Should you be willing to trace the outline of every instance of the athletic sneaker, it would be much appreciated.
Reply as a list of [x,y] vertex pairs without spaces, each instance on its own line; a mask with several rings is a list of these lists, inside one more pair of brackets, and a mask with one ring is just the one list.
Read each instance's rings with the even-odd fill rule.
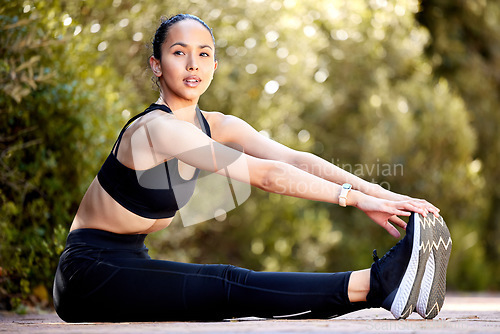
[[[405,319],[412,313],[416,306],[419,293],[422,293],[421,288],[421,283],[430,253],[430,248],[428,245],[433,241],[433,229],[427,228],[423,228],[424,218],[419,214],[412,213],[406,228],[406,235],[380,259],[374,250],[374,262],[371,267],[370,287],[370,291],[367,296],[367,301],[370,306],[375,307],[382,307],[390,311],[396,319]],[[424,289],[424,293],[429,293]]]
[[451,253],[452,243],[450,233],[442,217],[436,217],[430,213],[424,220],[424,228],[433,230],[434,237],[431,246],[431,253],[427,262],[416,307],[417,312],[425,319],[433,319],[440,311],[444,302],[446,287],[446,274],[449,258]]

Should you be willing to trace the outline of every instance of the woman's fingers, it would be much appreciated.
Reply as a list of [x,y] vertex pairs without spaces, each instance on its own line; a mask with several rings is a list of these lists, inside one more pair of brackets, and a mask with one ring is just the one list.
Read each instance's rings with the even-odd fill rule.
[[398,216],[410,216],[414,212],[426,216],[431,212],[435,215],[439,215],[439,209],[438,209],[426,201],[417,199],[410,199],[403,201],[398,201],[380,200],[376,201],[363,203],[358,208],[362,209],[372,220],[381,226],[390,234],[396,238],[400,238],[400,234],[396,226],[406,229],[407,223]]
[[414,200],[417,204],[418,202],[418,206],[423,208],[429,212],[433,213],[436,217],[440,217],[439,216],[440,209],[433,205],[427,201],[423,199],[412,199],[413,202]]
[[418,213],[426,217],[429,212],[428,208],[420,201],[416,200],[409,200],[411,201],[400,202],[396,202],[398,203],[397,208],[401,210]]
[[404,229],[406,229],[406,227],[407,223],[403,220],[397,216],[393,216],[389,218],[389,222],[390,221],[400,227]]
[[395,206],[401,209],[419,213],[425,216],[427,216],[429,212],[433,213],[436,217],[440,217],[439,216],[440,209],[435,206],[424,199],[419,199],[409,197],[405,200],[394,201],[393,203],[403,204],[403,206],[399,205]]
[[393,237],[398,238],[401,236],[399,231],[391,224],[390,224],[387,220],[380,224],[380,225],[390,233]]

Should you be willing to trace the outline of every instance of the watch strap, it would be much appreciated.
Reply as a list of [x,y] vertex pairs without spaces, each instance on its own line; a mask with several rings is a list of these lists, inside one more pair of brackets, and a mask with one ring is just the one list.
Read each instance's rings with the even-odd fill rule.
[[349,192],[352,188],[352,185],[348,184],[349,183],[344,183],[342,186],[342,188],[339,197],[339,205],[343,207],[346,207],[347,205],[347,197]]

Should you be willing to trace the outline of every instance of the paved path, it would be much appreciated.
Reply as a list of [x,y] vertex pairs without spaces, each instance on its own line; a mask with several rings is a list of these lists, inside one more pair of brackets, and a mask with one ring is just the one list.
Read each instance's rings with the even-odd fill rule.
[[359,311],[331,320],[246,320],[219,322],[204,322],[118,323],[96,323],[70,324],[63,322],[55,313],[41,314],[18,315],[10,313],[0,313],[0,333],[132,333],[138,334],[149,333],[198,333],[202,334],[215,333],[273,333],[277,334],[292,333],[397,333],[405,332],[418,333],[500,333],[500,294],[448,294],[442,312],[433,320],[423,320],[417,314],[413,314],[406,320],[395,321],[390,313],[382,309],[374,309]]

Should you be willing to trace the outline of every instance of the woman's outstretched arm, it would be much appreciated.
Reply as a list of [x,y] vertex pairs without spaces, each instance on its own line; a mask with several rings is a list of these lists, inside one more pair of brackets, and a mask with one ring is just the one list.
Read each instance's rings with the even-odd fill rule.
[[234,142],[243,147],[245,152],[250,155],[264,159],[268,159],[282,161],[323,179],[340,185],[344,183],[348,183],[352,185],[354,189],[374,197],[394,201],[404,201],[413,200],[420,201],[425,206],[428,211],[438,215],[439,209],[425,200],[419,199],[414,199],[408,196],[395,193],[384,188],[377,184],[369,182],[311,153],[294,150],[273,140],[263,136],[247,123],[237,117],[224,115],[219,113],[211,113],[215,114],[216,124],[220,129],[221,141],[228,142]]
[[[339,184],[324,179],[283,161],[258,158],[233,149],[210,138],[192,124],[167,117],[162,117],[147,125],[147,135],[154,151],[158,156],[160,162],[163,156],[175,157],[188,165],[211,172],[226,176],[238,181],[247,183],[269,192],[313,200],[338,204],[341,188]],[[393,201],[377,198],[356,190],[352,190],[347,197],[347,205],[357,207],[366,213],[371,219],[384,228],[393,236],[399,237],[399,232],[389,221],[404,228],[407,224],[397,216],[409,216],[411,212],[416,212],[426,215],[428,211],[423,203],[417,200]],[[145,145],[143,150],[150,151],[149,145]]]

